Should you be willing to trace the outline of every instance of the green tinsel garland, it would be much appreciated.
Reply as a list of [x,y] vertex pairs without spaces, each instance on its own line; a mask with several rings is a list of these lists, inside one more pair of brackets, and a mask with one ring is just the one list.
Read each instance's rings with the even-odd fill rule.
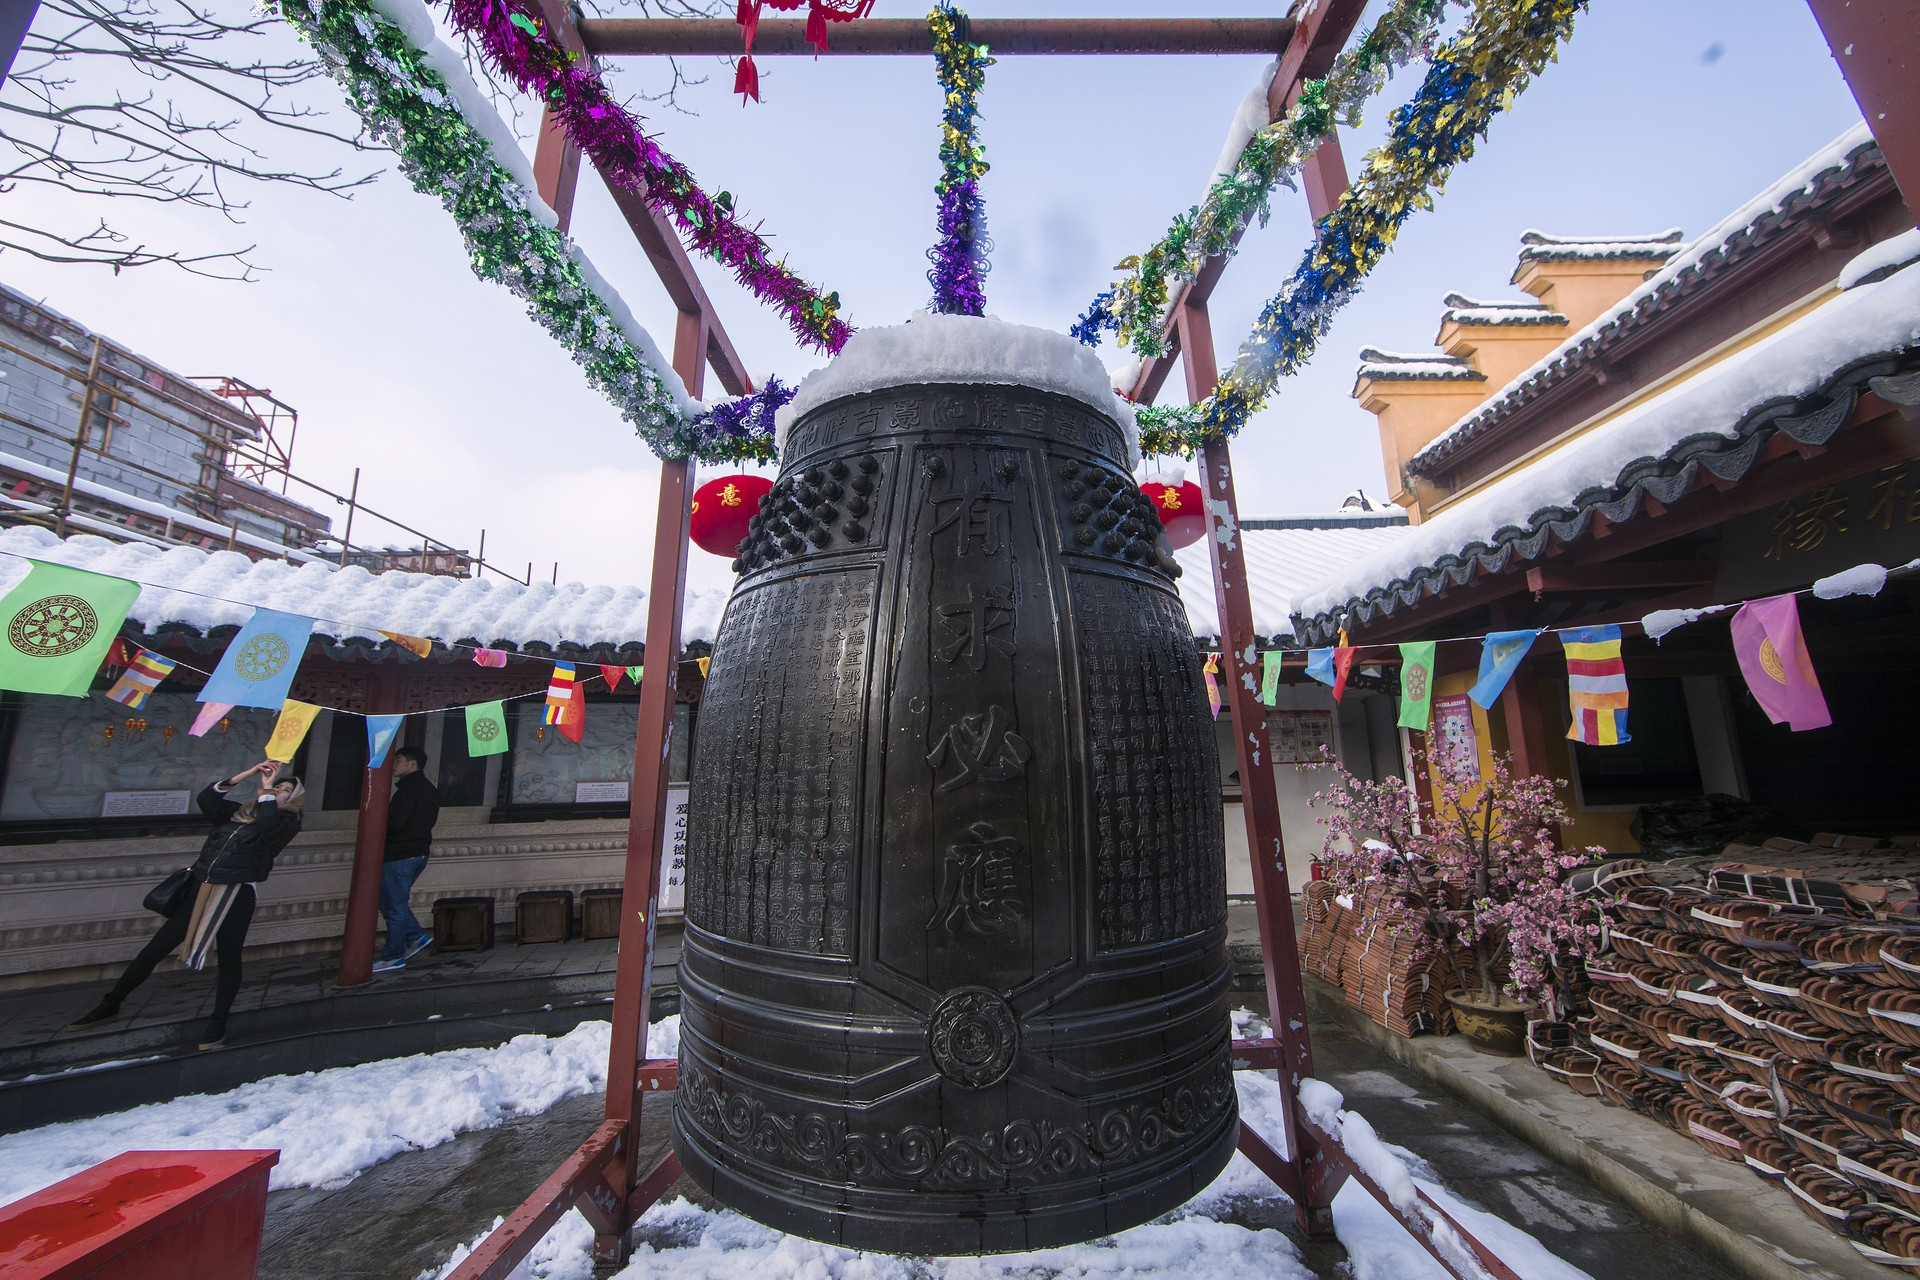
[[1191,455],[1208,440],[1230,438],[1261,406],[1277,381],[1303,365],[1332,319],[1394,242],[1401,224],[1417,209],[1430,209],[1455,165],[1471,157],[1475,142],[1551,60],[1586,0],[1479,0],[1471,19],[1447,45],[1433,55],[1427,76],[1415,98],[1393,113],[1393,131],[1386,143],[1369,154],[1336,209],[1321,221],[1319,238],[1282,290],[1268,304],[1213,395],[1200,404],[1141,418],[1143,452]]
[[[1237,238],[1255,219],[1264,227],[1270,215],[1272,194],[1278,185],[1294,189],[1293,176],[1339,123],[1356,128],[1364,102],[1383,86],[1389,74],[1432,47],[1447,0],[1396,0],[1355,47],[1341,53],[1325,78],[1303,82],[1300,98],[1281,119],[1253,135],[1232,172],[1216,180],[1202,203],[1177,216],[1164,237],[1144,253],[1124,259],[1116,268],[1129,272],[1089,309],[1095,327],[1115,327],[1119,343],[1145,359],[1166,354],[1162,322],[1172,286],[1193,280],[1208,257],[1233,255]],[[1085,318],[1075,333],[1085,341],[1096,341]]]
[[528,313],[568,349],[594,386],[607,396],[655,453],[665,459],[692,456],[708,462],[771,458],[771,441],[713,436],[694,427],[659,372],[630,341],[569,252],[568,238],[532,215],[526,190],[495,158],[486,140],[463,116],[449,87],[403,31],[364,0],[278,0],[278,11],[316,50],[371,134],[394,149],[414,190],[438,197],[461,230],[476,276],[503,285],[528,304]]

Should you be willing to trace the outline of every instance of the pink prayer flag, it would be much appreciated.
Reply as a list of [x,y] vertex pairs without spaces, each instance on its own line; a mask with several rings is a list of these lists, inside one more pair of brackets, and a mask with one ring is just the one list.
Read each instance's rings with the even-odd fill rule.
[[484,648],[479,648],[474,651],[473,661],[478,665],[485,667],[498,668],[505,667],[507,663],[507,654],[503,651]]
[[214,702],[201,703],[201,708],[188,732],[193,738],[203,736],[232,710],[234,704]]
[[1206,689],[1213,718],[1217,720],[1223,703],[1223,698],[1217,677],[1220,660],[1220,653],[1209,653],[1203,668]]
[[1831,717],[1801,632],[1795,595],[1790,594],[1748,602],[1736,614],[1730,627],[1738,661],[1750,690],[1774,723],[1787,722],[1795,732],[1830,726]]
[[600,664],[599,668],[602,673],[609,691],[616,690],[622,677],[626,674],[627,668],[617,665]]

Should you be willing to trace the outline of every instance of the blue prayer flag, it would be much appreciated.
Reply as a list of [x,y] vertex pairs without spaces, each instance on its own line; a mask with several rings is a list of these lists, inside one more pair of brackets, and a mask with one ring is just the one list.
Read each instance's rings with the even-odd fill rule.
[[1484,709],[1491,709],[1541,632],[1536,629],[1488,633],[1484,641],[1477,682],[1469,692],[1470,699]]
[[368,738],[368,768],[377,768],[384,764],[387,756],[405,719],[404,715],[368,715],[366,719]]
[[198,696],[198,701],[280,710],[287,699],[290,685],[300,664],[315,621],[311,618],[257,608],[254,614],[230,642],[217,667]]
[[1333,686],[1337,680],[1334,658],[1335,652],[1334,647],[1309,649],[1305,671],[1308,676],[1328,686]]

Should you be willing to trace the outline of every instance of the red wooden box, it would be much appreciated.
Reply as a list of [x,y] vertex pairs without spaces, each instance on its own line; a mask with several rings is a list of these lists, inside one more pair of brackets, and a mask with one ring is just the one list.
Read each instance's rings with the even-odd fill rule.
[[133,1151],[122,1154],[0,1209],[0,1272],[9,1280],[248,1280],[256,1277],[270,1170],[280,1159],[278,1151]]

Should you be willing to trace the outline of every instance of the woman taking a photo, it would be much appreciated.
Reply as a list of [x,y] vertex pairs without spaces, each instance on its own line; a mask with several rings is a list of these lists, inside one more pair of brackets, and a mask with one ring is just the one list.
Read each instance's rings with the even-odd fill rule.
[[[282,765],[269,759],[225,781],[212,783],[198,795],[199,808],[215,825],[198,857],[163,907],[165,922],[98,1005],[65,1029],[77,1032],[118,1018],[123,999],[148,978],[159,962],[184,944],[182,957],[191,969],[202,969],[209,949],[217,954],[218,972],[214,1009],[198,1048],[215,1049],[224,1040],[227,1016],[241,984],[243,946],[256,903],[255,885],[269,877],[274,858],[301,830],[305,790],[298,777],[275,778]],[[242,803],[228,798],[232,789],[255,778],[260,793]]]

